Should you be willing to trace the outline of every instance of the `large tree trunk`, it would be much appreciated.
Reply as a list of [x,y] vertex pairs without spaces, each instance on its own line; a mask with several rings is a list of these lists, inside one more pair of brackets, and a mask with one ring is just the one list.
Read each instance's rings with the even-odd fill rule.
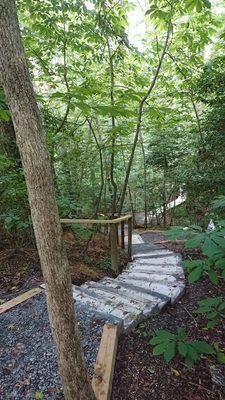
[[56,202],[50,164],[44,141],[43,130],[25,58],[14,0],[0,0],[0,46],[1,50],[0,67],[0,77],[12,117],[15,130],[17,143],[22,161],[26,180],[33,223],[36,240],[46,286],[48,311],[53,336],[57,350],[59,370],[62,380],[66,400],[80,400],[95,399],[88,378],[80,342],[78,329],[75,318],[70,273],[67,258],[63,246],[61,227]]

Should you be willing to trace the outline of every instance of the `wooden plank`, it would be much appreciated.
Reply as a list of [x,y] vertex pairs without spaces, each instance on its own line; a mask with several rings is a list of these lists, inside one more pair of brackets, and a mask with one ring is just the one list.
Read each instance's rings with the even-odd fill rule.
[[132,219],[129,219],[128,222],[128,254],[130,260],[132,257]]
[[4,303],[5,304],[0,305],[0,314],[23,302],[32,297],[42,292],[44,290],[40,288],[34,288],[16,297],[11,300]]
[[132,218],[132,215],[124,215],[124,216],[117,218],[109,220],[105,220],[89,219],[60,219],[61,223],[65,223],[72,224],[70,223],[85,224],[116,224],[122,221],[128,220]]
[[103,332],[101,340],[98,354],[96,362],[94,366],[94,373],[92,381],[92,387],[95,394],[97,400],[110,400],[112,385],[116,356],[118,341],[118,335],[119,329],[118,325],[113,325],[106,323],[103,328]]
[[117,273],[118,273],[119,259],[117,241],[117,224],[114,224],[110,225],[110,239],[111,257],[111,268]]

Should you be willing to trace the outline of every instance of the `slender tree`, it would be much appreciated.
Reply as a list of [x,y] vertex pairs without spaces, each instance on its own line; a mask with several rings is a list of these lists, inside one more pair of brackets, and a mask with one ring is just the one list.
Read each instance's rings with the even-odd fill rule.
[[4,90],[13,121],[17,143],[21,157],[28,191],[30,207],[37,246],[46,286],[48,311],[53,336],[57,350],[59,370],[62,380],[66,400],[89,400],[95,398],[87,375],[75,317],[71,281],[67,257],[63,245],[61,228],[56,201],[50,164],[44,141],[43,129],[28,70],[21,38],[16,8],[14,0],[0,0],[0,45],[1,49],[0,68],[0,80]]
[[154,88],[158,78],[166,53],[167,49],[169,45],[170,34],[172,29],[172,19],[174,11],[174,0],[170,4],[170,10],[168,20],[168,24],[166,36],[161,55],[159,58],[158,64],[155,73],[146,93],[142,98],[139,104],[138,111],[136,127],[134,139],[128,163],[127,168],[126,174],[122,190],[119,207],[118,214],[121,215],[125,198],[127,187],[132,166],[135,152],[138,141],[142,123],[142,118],[145,104]]

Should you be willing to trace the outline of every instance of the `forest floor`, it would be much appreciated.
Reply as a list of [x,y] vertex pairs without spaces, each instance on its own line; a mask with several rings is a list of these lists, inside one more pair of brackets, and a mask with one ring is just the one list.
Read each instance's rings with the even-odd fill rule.
[[[180,301],[176,305],[166,307],[161,313],[147,320],[128,335],[121,337],[118,348],[112,398],[114,400],[184,400],[220,400],[225,399],[225,366],[217,365],[213,359],[202,357],[199,363],[191,369],[187,370],[182,360],[177,355],[169,365],[165,363],[162,356],[152,356],[152,347],[148,342],[154,332],[160,329],[166,329],[176,332],[177,327],[185,327],[186,335],[191,339],[205,340],[211,343],[217,340],[223,348],[225,344],[225,321],[213,329],[205,330],[206,322],[202,316],[194,312],[197,306],[197,302],[209,296],[225,295],[225,284],[213,286],[206,277],[191,285],[187,283],[186,292]],[[181,253],[183,258],[194,257],[199,257],[198,250],[185,250],[182,245],[169,244],[168,248]],[[155,232],[142,234],[144,240],[151,243],[155,241],[163,239],[162,235]]]
[[[87,244],[87,240],[76,237],[71,230],[65,230],[64,236],[73,284],[80,285],[88,280],[96,281],[105,276],[115,277],[114,273],[110,268],[111,264],[110,257],[110,251],[108,243],[103,234],[99,233],[95,234],[92,240]],[[20,248],[6,248],[0,252],[0,304],[17,296],[26,291],[43,283],[43,279],[37,250],[33,247]],[[128,263],[128,257],[124,252],[121,252],[121,269]]]
[[[187,337],[191,339],[207,340],[209,342],[218,341],[224,348],[225,340],[225,321],[212,330],[205,330],[206,322],[203,317],[195,313],[197,301],[210,296],[225,295],[225,284],[214,286],[205,278],[190,286],[187,282],[186,292],[180,301],[175,305],[166,307],[160,314],[150,318],[141,324],[128,335],[121,337],[119,341],[113,387],[112,400],[225,400],[225,367],[216,364],[213,358],[202,357],[199,363],[191,369],[187,370],[182,360],[177,356],[170,364],[166,364],[161,356],[152,356],[152,346],[147,343],[157,329],[168,329],[174,332],[181,326],[185,328]],[[0,398],[7,393],[9,399],[33,398],[36,389],[44,393],[44,399],[63,399],[61,386],[58,377],[54,349],[52,344],[44,294],[40,294],[1,316],[4,328],[0,334],[0,356],[3,368],[0,372]],[[97,280],[112,272],[108,270],[109,260],[109,252],[108,243],[104,241],[102,235],[97,234],[90,243],[86,252],[86,241],[78,240],[70,233],[66,232],[64,238],[66,243],[72,278],[75,283],[80,284],[88,279]],[[0,252],[1,272],[4,272],[4,286],[0,286],[1,292],[0,298],[9,299],[30,288],[37,285],[43,281],[38,260],[36,249],[10,249]],[[84,318],[84,311],[78,308],[77,312],[84,350],[89,373],[91,374],[101,336],[103,322],[99,319],[94,318],[91,314]],[[182,245],[173,243],[167,246],[172,250],[182,253],[183,258],[201,256],[197,250],[185,250]],[[162,233],[149,232],[142,235],[143,239],[150,243],[163,239]],[[122,261],[126,263],[126,256]]]

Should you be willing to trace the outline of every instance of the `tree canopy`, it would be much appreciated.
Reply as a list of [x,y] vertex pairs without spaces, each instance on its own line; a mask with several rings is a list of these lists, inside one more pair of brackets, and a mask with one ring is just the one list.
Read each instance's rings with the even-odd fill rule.
[[[129,1],[112,1],[93,0],[87,1],[55,0],[28,1],[18,0],[17,5],[26,54],[43,120],[46,134],[45,138],[49,151],[61,217],[109,215],[129,211],[154,210],[183,193],[187,196],[185,216],[194,221],[206,213],[213,197],[223,194],[224,170],[224,61],[223,50],[225,35],[223,25],[225,12],[221,1],[195,0],[151,1],[147,4],[143,3],[142,39],[134,43],[130,37],[130,17],[139,6]],[[0,104],[1,136],[0,163],[0,186],[2,202],[1,225],[7,230],[14,229],[20,232],[29,227],[31,223],[23,174],[19,155],[16,146],[11,118],[1,90]]]

